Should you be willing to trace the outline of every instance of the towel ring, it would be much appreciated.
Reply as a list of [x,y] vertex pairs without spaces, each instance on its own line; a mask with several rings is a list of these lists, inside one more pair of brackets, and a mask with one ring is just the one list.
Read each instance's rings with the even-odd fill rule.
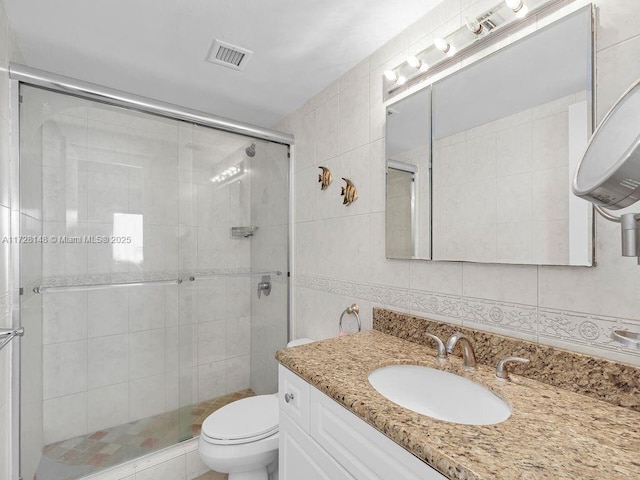
[[358,327],[358,332],[361,332],[361,322],[359,316],[359,307],[358,305],[354,303],[343,311],[340,317],[339,324],[339,331],[343,333],[342,321],[343,323],[343,318],[345,314],[354,315],[355,315],[357,321]]

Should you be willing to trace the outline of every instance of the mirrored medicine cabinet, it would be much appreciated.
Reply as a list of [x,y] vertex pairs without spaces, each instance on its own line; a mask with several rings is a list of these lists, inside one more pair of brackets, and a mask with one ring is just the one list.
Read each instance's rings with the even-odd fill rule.
[[593,129],[593,66],[592,9],[588,7],[577,11],[388,106],[386,128],[386,256],[390,258],[518,264],[591,266],[593,262],[593,209],[590,203],[571,194],[571,180]]

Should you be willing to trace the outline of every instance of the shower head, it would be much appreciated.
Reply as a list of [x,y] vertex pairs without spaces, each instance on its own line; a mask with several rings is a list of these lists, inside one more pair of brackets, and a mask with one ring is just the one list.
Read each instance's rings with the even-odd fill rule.
[[254,157],[256,152],[256,147],[255,143],[253,143],[248,147],[247,147],[245,151],[247,156],[250,157]]

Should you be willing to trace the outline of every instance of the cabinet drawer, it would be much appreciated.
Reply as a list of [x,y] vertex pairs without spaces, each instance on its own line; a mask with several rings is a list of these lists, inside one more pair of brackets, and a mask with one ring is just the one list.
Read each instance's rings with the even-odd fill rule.
[[306,433],[302,431],[292,419],[281,410],[280,419],[279,460],[279,480],[355,480]]
[[447,480],[444,476],[336,402],[312,386],[310,392],[310,436],[357,480],[387,480],[396,478],[406,480]]
[[278,387],[279,403],[280,411],[286,413],[305,433],[309,433],[309,393],[310,385],[304,380],[283,366],[279,364]]

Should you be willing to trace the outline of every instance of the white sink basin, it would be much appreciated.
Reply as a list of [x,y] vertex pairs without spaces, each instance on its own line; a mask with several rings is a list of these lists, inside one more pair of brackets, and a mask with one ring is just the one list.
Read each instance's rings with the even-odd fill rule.
[[447,372],[431,368],[412,365],[393,365],[373,370],[368,377],[370,384],[382,395],[393,402],[405,408],[437,419],[460,424],[477,425],[488,425],[503,422],[511,415],[511,410],[506,402],[486,388],[466,378]]

